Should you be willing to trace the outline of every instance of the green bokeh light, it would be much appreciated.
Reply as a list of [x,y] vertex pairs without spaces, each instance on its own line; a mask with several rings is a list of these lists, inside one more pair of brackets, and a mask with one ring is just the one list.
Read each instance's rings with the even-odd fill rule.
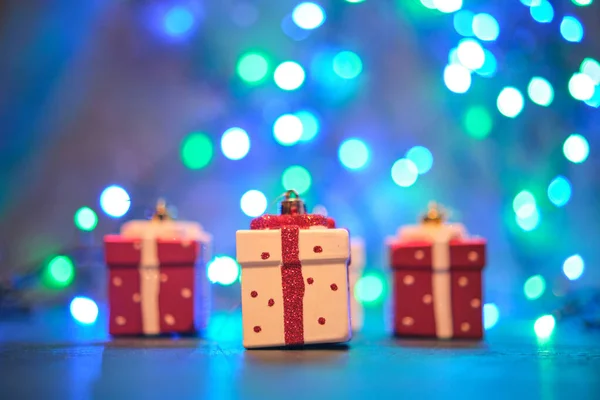
[[259,53],[254,52],[250,52],[244,54],[239,58],[236,69],[238,76],[244,81],[251,84],[258,84],[262,82],[266,79],[269,68],[269,64],[265,56]]
[[485,139],[490,133],[493,125],[492,118],[490,114],[484,106],[472,106],[466,111],[463,121],[464,128],[468,135],[476,139]]
[[526,190],[523,190],[514,197],[513,202],[513,209],[515,213],[521,218],[525,218],[529,215],[533,213],[533,209],[536,205],[536,200],[532,193]]
[[65,288],[71,284],[75,275],[75,268],[73,263],[69,257],[60,255],[51,259],[45,268],[42,279],[46,286],[54,288]]
[[91,208],[87,207],[82,207],[75,212],[74,221],[77,228],[84,231],[91,231],[95,229],[97,225],[98,221],[97,215]]
[[310,187],[312,182],[311,176],[308,170],[301,166],[296,165],[288,167],[283,173],[282,176],[282,184],[285,190],[295,190],[301,195],[307,191]]
[[209,137],[202,133],[192,133],[185,138],[182,144],[181,153],[182,162],[187,168],[195,170],[204,168],[209,164],[213,156],[213,145]]
[[363,67],[362,62],[360,58],[357,54],[350,51],[343,51],[336,54],[333,59],[333,69],[335,73],[339,76],[344,79],[353,79],[357,77],[362,71]]
[[546,287],[546,283],[544,278],[540,275],[534,275],[527,279],[524,285],[524,294],[528,300],[535,300],[539,298],[544,294]]
[[300,137],[300,141],[310,141],[318,134],[320,127],[319,121],[315,115],[311,112],[307,111],[297,111],[294,115],[299,118],[302,123],[303,130],[302,131],[302,136]]
[[354,296],[359,303],[364,304],[376,304],[381,302],[384,297],[385,287],[384,278],[380,274],[372,273],[368,273],[359,279],[356,284],[354,290]]
[[348,139],[341,144],[338,151],[338,156],[340,161],[345,168],[352,170],[359,170],[364,168],[367,164],[370,157],[370,153],[368,147],[362,140],[356,139]]

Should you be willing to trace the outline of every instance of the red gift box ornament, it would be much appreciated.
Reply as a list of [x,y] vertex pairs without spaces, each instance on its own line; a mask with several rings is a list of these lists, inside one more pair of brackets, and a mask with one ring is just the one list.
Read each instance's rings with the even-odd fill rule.
[[295,191],[287,191],[281,205],[281,215],[264,215],[253,220],[250,229],[237,231],[236,236],[237,259],[242,267],[242,318],[244,347],[249,348],[325,343],[345,342],[351,338],[348,276],[349,246],[348,230],[331,228],[332,222],[322,215],[307,214],[303,203]]
[[446,223],[444,212],[433,202],[420,224],[401,227],[396,238],[389,241],[390,263],[393,270],[394,333],[398,336],[411,337],[463,338],[478,339],[483,338],[482,297],[482,271],[485,265],[485,257],[486,239],[469,237],[463,224]]
[[160,200],[152,220],[129,221],[123,225],[119,235],[106,235],[104,239],[106,263],[108,267],[109,331],[110,335],[154,335],[168,333],[193,333],[206,328],[209,306],[209,286],[204,268],[206,262],[210,256],[208,249],[211,239],[210,235],[203,231],[198,223],[172,220],[167,212],[165,202]]

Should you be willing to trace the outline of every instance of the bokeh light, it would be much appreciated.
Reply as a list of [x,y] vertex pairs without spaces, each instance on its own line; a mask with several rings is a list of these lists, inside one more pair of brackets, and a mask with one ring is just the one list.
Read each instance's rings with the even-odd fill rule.
[[403,158],[396,161],[393,165],[391,169],[391,175],[393,180],[398,186],[403,187],[409,187],[413,185],[417,180],[419,175],[418,169],[414,162],[405,158]]
[[534,331],[536,335],[539,339],[545,339],[549,338],[552,334],[554,330],[555,326],[555,318],[551,315],[544,315],[536,320],[534,324]]
[[181,147],[181,158],[184,165],[188,168],[194,170],[198,170],[207,166],[212,160],[214,151],[213,149],[213,145],[209,136],[203,133],[196,132],[188,135],[184,140]]
[[577,100],[584,101],[591,99],[594,94],[595,88],[595,83],[591,77],[586,74],[582,73],[575,73],[570,79],[568,85],[569,92],[573,98]]
[[164,20],[164,28],[167,34],[173,37],[180,37],[185,35],[191,31],[195,23],[194,15],[187,8],[180,6],[172,7],[165,15]]
[[250,147],[250,140],[246,131],[238,127],[233,127],[224,132],[221,139],[221,149],[226,158],[233,160],[239,160],[243,158],[248,154]]
[[541,217],[540,218],[540,213],[538,208],[539,207],[535,206],[528,209],[521,208],[521,211],[528,210],[527,214],[524,216],[516,214],[516,221],[520,228],[526,232],[531,231],[535,229],[539,226]]
[[355,170],[363,169],[367,164],[369,160],[370,154],[368,146],[361,140],[352,138],[344,141],[340,146],[338,152],[338,156],[341,163],[346,169]]
[[600,63],[596,60],[592,58],[585,58],[582,62],[580,66],[580,72],[589,76],[593,81],[596,85],[600,84]]
[[299,195],[306,193],[310,187],[312,182],[312,178],[311,175],[307,169],[303,167],[298,165],[294,165],[289,167],[285,169],[282,175],[282,184],[285,190],[293,190],[297,191]]
[[551,104],[554,98],[554,91],[552,85],[546,79],[539,77],[533,77],[529,83],[527,90],[528,95],[532,102],[541,106],[547,107]]
[[595,88],[593,96],[590,99],[585,101],[585,104],[591,107],[597,108],[600,107],[600,85],[596,85]]
[[582,257],[578,254],[571,256],[566,259],[563,264],[563,272],[568,279],[572,281],[580,278],[584,271],[584,262]]
[[484,49],[482,47],[476,40],[472,39],[462,39],[459,43],[457,49],[457,56],[459,61],[461,65],[470,70],[476,70],[480,68],[484,65],[485,57]]
[[259,53],[253,52],[243,54],[239,59],[236,68],[236,72],[241,79],[247,83],[254,84],[258,84],[264,82],[267,76],[269,69],[269,64],[265,56]]
[[483,305],[483,314],[484,330],[488,330],[495,326],[498,321],[500,316],[498,307],[493,303],[488,303]]
[[275,140],[282,146],[291,146],[297,143],[301,139],[303,131],[303,126],[302,122],[298,116],[291,114],[284,114],[276,120],[273,126],[273,132]]
[[75,226],[79,229],[83,231],[93,231],[96,227],[98,222],[98,218],[96,213],[92,209],[88,207],[82,207],[75,212],[74,218]]
[[435,0],[420,0],[421,4],[425,7],[429,9],[435,9],[437,8],[435,4],[434,5]]
[[471,85],[471,74],[468,69],[461,65],[456,64],[452,64],[445,67],[443,76],[445,84],[449,90],[455,93],[461,94],[467,92]]
[[274,75],[274,80],[277,86],[283,90],[290,91],[298,89],[304,82],[305,78],[305,74],[304,70],[301,65],[295,62],[291,61],[285,61],[278,66],[275,70]]
[[43,272],[42,280],[46,286],[53,288],[65,288],[71,284],[75,276],[75,268],[73,262],[69,257],[62,255],[58,255],[51,259],[46,266]]
[[484,139],[490,134],[493,125],[492,118],[486,108],[482,106],[471,106],[465,114],[463,121],[464,128],[468,135],[476,139]]
[[571,134],[565,141],[563,145],[563,152],[566,159],[572,162],[577,164],[582,163],[588,158],[589,152],[589,146],[588,142],[584,136],[577,134]]
[[358,280],[354,289],[354,296],[359,303],[366,304],[371,304],[378,303],[384,298],[384,280],[381,275],[373,273],[367,273]]
[[485,59],[484,60],[484,64],[479,68],[475,71],[478,75],[489,78],[494,76],[496,72],[497,68],[497,62],[496,58],[492,52],[484,48]]
[[453,20],[453,24],[455,29],[458,34],[462,36],[469,37],[474,35],[473,28],[473,20],[475,15],[473,12],[466,10],[460,10],[454,14]]
[[573,4],[577,5],[578,6],[587,6],[592,4],[593,2],[593,0],[572,0]]
[[527,279],[524,285],[524,294],[528,300],[535,300],[539,298],[544,294],[546,287],[546,283],[544,278],[540,275],[534,275]]
[[238,280],[240,273],[240,267],[236,260],[228,256],[216,256],[207,264],[207,275],[210,282],[219,284],[225,286],[231,285]]
[[549,23],[553,20],[554,16],[554,9],[552,5],[546,0],[541,0],[538,4],[534,5],[530,9],[530,13],[533,19],[540,23]]
[[570,183],[568,179],[563,176],[558,176],[552,180],[548,187],[547,192],[549,200],[557,207],[561,207],[567,204],[571,197],[572,192],[572,188]]
[[415,146],[410,149],[406,154],[406,158],[414,163],[417,168],[419,174],[424,174],[428,172],[432,168],[433,162],[433,156],[430,150],[425,147],[421,146]]
[[320,124],[318,118],[313,112],[302,110],[293,114],[301,121],[302,125],[302,132],[301,136],[299,140],[305,142],[314,139],[319,132],[320,128]]
[[349,51],[341,51],[334,56],[333,61],[333,69],[336,74],[340,77],[344,79],[353,79],[357,77],[362,71],[363,67],[362,62],[360,58],[356,53]]
[[463,4],[463,0],[433,0],[433,4],[438,11],[445,13],[452,13],[457,11],[461,9]]
[[500,32],[500,28],[498,23],[496,19],[489,14],[485,13],[481,13],[474,16],[472,22],[472,30],[475,36],[479,39],[483,41],[495,41],[498,37]]
[[505,87],[498,96],[497,101],[497,107],[501,114],[505,116],[510,118],[514,118],[520,114],[523,109],[524,105],[524,100],[523,96],[520,91],[513,87]]
[[115,185],[111,185],[103,190],[100,196],[100,205],[103,211],[110,217],[119,218],[126,214],[131,205],[130,195],[122,187]]
[[572,16],[565,16],[562,20],[560,26],[560,32],[564,39],[570,42],[579,42],[582,40],[584,33],[582,24],[580,23],[578,19]]
[[292,13],[292,19],[296,25],[303,29],[310,30],[315,29],[323,24],[326,18],[324,10],[318,5],[314,3],[308,2],[304,2],[297,5],[294,9]]
[[540,4],[540,2],[543,0],[520,0],[522,4],[529,7],[534,6]]
[[261,192],[257,190],[248,190],[241,198],[240,203],[241,209],[247,216],[252,217],[257,217],[261,215],[266,211],[267,205],[267,199],[265,195]]
[[75,320],[77,322],[84,325],[90,325],[96,322],[98,315],[99,311],[96,302],[89,298],[81,296],[76,296],[78,297],[73,298],[71,302],[69,307],[71,315]]
[[526,217],[533,213],[533,209],[536,205],[536,201],[535,198],[531,192],[524,190],[516,195],[513,200],[513,210],[518,216],[522,217]]

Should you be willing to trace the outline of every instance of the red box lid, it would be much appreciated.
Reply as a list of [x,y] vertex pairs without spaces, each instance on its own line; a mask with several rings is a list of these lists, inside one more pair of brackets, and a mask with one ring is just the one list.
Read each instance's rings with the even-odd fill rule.
[[[106,263],[109,267],[121,267],[125,266],[138,267],[141,260],[141,248],[142,240],[138,238],[126,238],[120,235],[112,234],[104,237]],[[157,255],[161,266],[194,265],[200,254],[200,245],[198,241],[187,241],[179,239],[157,239]]]
[[[393,242],[390,246],[390,264],[393,269],[432,269],[432,246],[431,242],[425,241],[407,241],[405,242]],[[470,238],[466,239],[455,239],[450,241],[450,269],[463,269],[482,270],[486,263],[486,240],[482,238]]]

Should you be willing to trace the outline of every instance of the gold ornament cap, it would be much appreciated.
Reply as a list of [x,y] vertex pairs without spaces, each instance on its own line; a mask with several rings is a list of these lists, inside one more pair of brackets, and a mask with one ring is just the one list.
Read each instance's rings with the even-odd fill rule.
[[428,206],[428,210],[421,218],[421,223],[423,224],[440,225],[446,222],[447,218],[447,214],[445,210],[435,202],[430,202]]
[[166,201],[163,199],[159,199],[157,202],[156,208],[154,213],[152,217],[152,221],[162,221],[171,220],[173,219],[170,214],[167,208]]
[[285,215],[306,214],[306,208],[304,202],[300,197],[298,193],[294,190],[289,190],[283,194],[283,199],[280,204],[280,214]]

